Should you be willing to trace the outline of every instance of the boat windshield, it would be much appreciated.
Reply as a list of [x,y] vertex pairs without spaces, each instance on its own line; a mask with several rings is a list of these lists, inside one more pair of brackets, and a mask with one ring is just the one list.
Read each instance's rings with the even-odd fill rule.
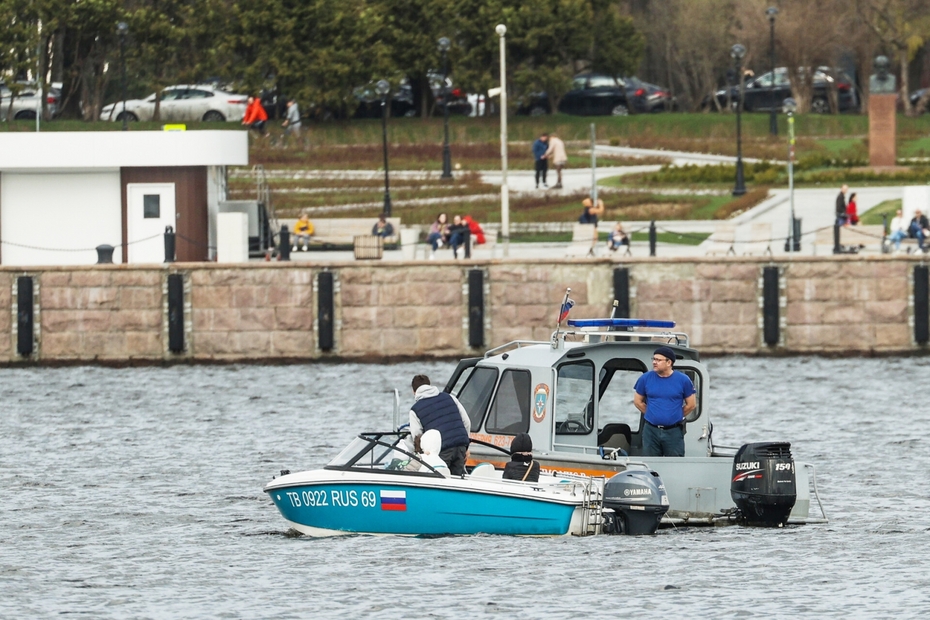
[[[328,467],[346,468],[344,467],[384,468],[394,458],[394,449],[406,434],[398,433],[364,433],[357,437],[329,463]],[[404,449],[405,445],[401,444],[400,448]]]

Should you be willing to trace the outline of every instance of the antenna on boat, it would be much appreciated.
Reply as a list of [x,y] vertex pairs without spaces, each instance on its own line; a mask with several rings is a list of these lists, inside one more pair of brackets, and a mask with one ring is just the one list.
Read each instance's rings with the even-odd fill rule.
[[560,309],[558,317],[556,329],[553,335],[552,346],[554,349],[558,347],[559,335],[562,322],[566,320],[571,310],[575,303],[569,296],[571,292],[571,287],[565,289],[566,291]]

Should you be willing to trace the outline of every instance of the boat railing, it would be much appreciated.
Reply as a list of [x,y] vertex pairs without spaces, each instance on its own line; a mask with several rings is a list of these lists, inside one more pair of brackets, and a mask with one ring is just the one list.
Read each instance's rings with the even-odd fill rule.
[[809,471],[809,479],[810,489],[809,493],[815,498],[821,515],[819,518],[814,518],[808,517],[808,522],[817,522],[826,523],[829,521],[820,498],[816,480],[816,470],[813,464],[809,463],[801,463],[799,464]]
[[549,342],[525,340],[514,340],[489,350],[484,354],[484,358],[488,358],[511,350],[518,349],[522,347],[538,345],[548,345]]
[[583,328],[579,330],[569,330],[553,332],[553,340],[557,337],[564,342],[568,336],[582,338],[585,343],[618,342],[660,342],[664,344],[672,344],[689,347],[689,336],[683,332],[659,331],[652,332],[636,331],[609,331],[593,328]]

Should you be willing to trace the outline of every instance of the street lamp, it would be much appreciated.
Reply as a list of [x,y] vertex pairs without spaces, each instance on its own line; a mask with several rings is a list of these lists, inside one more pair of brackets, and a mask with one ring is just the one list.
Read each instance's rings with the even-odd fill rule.
[[389,177],[388,156],[386,126],[387,104],[387,97],[390,90],[390,85],[387,81],[382,79],[377,82],[376,87],[376,92],[381,96],[382,102],[382,122],[383,144],[384,169],[385,173],[384,214],[389,217],[391,216],[391,199],[389,189]]
[[796,252],[800,251],[800,236],[801,222],[795,218],[793,175],[793,163],[795,156],[795,145],[794,116],[797,106],[796,101],[792,98],[788,98],[784,100],[783,105],[788,117],[789,146],[788,155],[788,166],[790,211],[789,234],[785,244],[785,252]]
[[443,161],[442,164],[443,168],[441,178],[444,179],[452,179],[453,177],[451,170],[451,156],[449,144],[449,137],[448,124],[449,118],[448,101],[450,93],[448,83],[448,51],[450,47],[450,39],[443,37],[438,40],[438,47],[442,54],[443,66],[443,84],[444,132],[444,138],[442,156]]
[[122,104],[122,131],[128,131],[128,119],[126,111],[126,101],[127,97],[126,88],[126,74],[125,51],[125,43],[129,30],[127,22],[119,22],[117,28],[117,33],[119,38],[120,50],[121,76]]
[[741,147],[741,114],[743,94],[743,83],[741,62],[745,55],[746,49],[742,44],[734,44],[731,49],[730,54],[734,61],[735,74],[738,81],[738,97],[736,109],[737,113],[737,154],[735,187],[732,193],[733,196],[743,196],[746,192],[743,165]]
[[494,30],[499,37],[500,61],[500,107],[502,178],[501,193],[501,232],[504,245],[504,257],[509,255],[509,192],[507,178],[508,157],[507,134],[507,101],[506,78],[506,48],[505,37],[507,29],[505,25],[499,23]]
[[770,97],[771,110],[770,111],[770,133],[774,136],[778,135],[776,108],[775,79],[776,78],[774,29],[776,16],[779,12],[777,7],[768,7],[766,11],[770,24],[770,50],[771,72]]

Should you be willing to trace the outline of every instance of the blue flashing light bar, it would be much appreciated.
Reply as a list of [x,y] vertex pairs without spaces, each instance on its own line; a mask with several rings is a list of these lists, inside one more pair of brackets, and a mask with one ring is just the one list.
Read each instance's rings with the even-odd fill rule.
[[661,328],[674,328],[676,324],[672,321],[645,319],[615,318],[601,318],[599,319],[569,319],[566,323],[570,326],[582,328],[591,327],[638,327]]

